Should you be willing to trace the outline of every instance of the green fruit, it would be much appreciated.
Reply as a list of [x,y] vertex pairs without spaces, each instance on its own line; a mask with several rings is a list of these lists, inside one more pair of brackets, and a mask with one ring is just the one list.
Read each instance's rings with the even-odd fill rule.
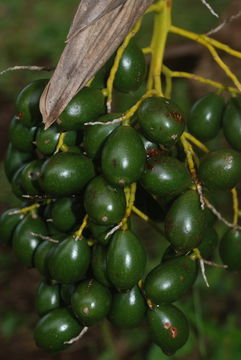
[[45,130],[43,125],[40,127],[37,132],[36,137],[36,147],[39,152],[45,155],[49,155],[53,154],[55,150],[59,140],[60,132],[56,124],[52,125],[52,126]]
[[237,98],[231,98],[226,106],[225,111],[223,117],[223,132],[226,139],[229,144],[235,149],[239,151],[241,151],[241,100],[238,96]]
[[139,123],[142,129],[145,136],[152,141],[163,145],[169,147],[173,145],[178,141],[184,130],[185,122],[183,117],[182,112],[179,107],[168,99],[159,97],[151,97],[144,100],[141,105],[138,111],[138,115]]
[[42,121],[42,116],[39,109],[39,103],[40,97],[46,85],[47,85],[48,79],[40,79],[30,83],[21,90],[17,97],[16,104],[16,113],[23,125],[30,127],[37,125]]
[[228,190],[236,186],[240,182],[241,178],[241,155],[234,150],[230,149],[221,149],[210,152],[201,159],[199,170],[199,176],[204,185],[211,189],[224,190]]
[[1,214],[0,219],[0,243],[3,243],[7,245],[11,245],[12,241],[12,237],[17,226],[24,217],[24,215],[20,213],[12,214],[13,215],[9,214],[20,209],[14,208],[7,210]]
[[[145,94],[146,90],[146,85],[147,84],[143,83],[142,84],[138,89],[138,90],[127,93],[121,92],[114,89],[116,88],[113,89],[112,98],[112,109],[113,111],[123,113],[127,111],[140,100],[141,97]],[[132,118],[136,117],[135,113]]]
[[55,284],[55,285],[47,283],[46,281],[42,281],[39,286],[35,297],[35,307],[36,311],[39,316],[42,316],[55,309],[61,307],[60,289],[59,285]]
[[165,213],[162,206],[159,204],[160,203],[144,189],[139,185],[138,184],[135,199],[135,206],[140,210],[146,214],[151,220],[158,221],[158,222],[163,221],[165,217]]
[[112,299],[111,307],[110,311],[108,315],[109,320],[116,326],[123,328],[130,328],[138,326],[143,320],[145,316],[147,308],[146,302],[138,286],[134,286],[130,291],[123,293],[114,293]]
[[114,87],[118,90],[122,92],[126,92],[135,91],[140,87],[143,82],[145,78],[146,72],[146,64],[144,55],[141,49],[133,42],[131,42],[124,51],[120,61],[118,69],[116,73],[114,83]]
[[91,160],[84,156],[76,153],[64,152],[66,153],[59,153],[53,156],[46,160],[42,168],[40,179],[42,188],[43,188],[44,192],[50,195],[58,197],[63,197],[71,195],[80,193],[83,188],[94,175],[94,167]]
[[88,226],[89,230],[90,230],[93,237],[98,243],[104,246],[108,245],[110,241],[111,237],[112,236],[109,236],[107,237],[108,232],[111,230],[111,226],[100,225],[96,224],[91,221],[89,221]]
[[48,260],[48,267],[51,278],[62,283],[71,283],[76,282],[81,280],[85,274],[89,266],[90,260],[90,250],[84,238],[77,240],[71,235],[61,242],[55,247]]
[[107,287],[111,286],[110,282],[107,276],[106,263],[106,250],[103,246],[99,245],[97,245],[93,248],[92,252],[91,265],[92,271],[94,278],[98,281],[103,285]]
[[70,345],[65,343],[76,337],[81,331],[82,327],[73,315],[65,308],[60,308],[52,311],[47,314],[39,320],[35,328],[34,333],[34,337],[36,345],[42,349],[51,352],[57,352],[65,349]]
[[20,178],[21,185],[25,194],[32,195],[37,195],[42,193],[41,188],[39,182],[41,168],[45,160],[41,159],[37,159],[39,160],[33,160],[29,163],[25,165],[21,173],[21,180]]
[[10,143],[8,146],[4,161],[4,167],[5,173],[9,181],[11,181],[16,171],[24,164],[32,160],[33,156],[31,152],[21,152],[13,147],[14,146]]
[[88,185],[85,191],[84,198],[84,205],[87,213],[92,221],[100,225],[113,225],[117,223],[124,217],[126,205],[125,197],[123,189],[115,188],[108,184],[102,176],[98,176],[93,179]]
[[17,197],[22,200],[23,198],[24,192],[22,184],[22,179],[21,175],[23,170],[25,166],[26,165],[22,165],[15,173],[11,180],[11,187],[13,194]]
[[47,236],[47,229],[45,224],[43,220],[35,214],[29,214],[19,223],[14,233],[13,240],[13,249],[18,260],[25,265],[29,267],[33,267],[33,259],[35,250],[42,240],[36,235],[42,235]]
[[229,229],[224,235],[220,243],[219,248],[220,254],[223,264],[227,265],[228,266],[228,270],[233,271],[237,271],[241,270],[241,260],[240,262],[241,254],[241,232],[237,230],[231,229]]
[[42,241],[37,247],[35,252],[34,253],[34,261],[33,259],[34,266],[39,272],[40,274],[44,276],[49,277],[48,264],[48,258],[51,252],[51,248],[52,249],[57,246],[56,243],[50,242],[52,241],[44,240],[46,241]]
[[144,283],[144,290],[147,298],[149,298],[152,302],[156,304],[169,303],[173,302],[177,300],[185,294],[192,286],[196,278],[197,274],[197,263],[188,256],[181,256],[172,259],[161,264],[154,268],[147,276]]
[[58,123],[60,128],[65,131],[68,130],[78,130],[82,128],[85,123],[92,122],[96,120],[99,116],[105,113],[105,99],[103,95],[100,90],[92,88],[85,87],[79,91],[69,103],[65,109],[59,117]]
[[129,230],[119,230],[114,233],[107,253],[107,275],[112,284],[119,290],[128,290],[132,288],[141,278],[145,270],[146,260],[146,254],[144,249],[139,239],[135,235],[134,233]]
[[[119,123],[112,123],[114,124],[104,125],[97,125],[85,126],[84,133],[84,138],[83,140],[84,148],[87,154],[87,156],[93,159],[99,155],[105,141],[115,128],[119,126]],[[111,121],[120,117],[120,114],[114,113],[116,114],[107,114],[102,116],[96,120],[96,121],[105,123]]]
[[63,300],[65,304],[70,305],[71,301],[71,298],[76,288],[76,284],[61,284],[60,291],[62,300]]
[[136,130],[129,126],[120,126],[112,132],[112,133],[108,138],[103,148],[101,159],[102,172],[107,181],[116,186],[125,187],[138,180],[144,168],[145,160],[145,152],[143,144]]
[[10,141],[14,147],[15,148],[20,151],[25,152],[29,152],[31,153],[34,149],[34,144],[33,144],[35,137],[37,127],[33,127],[29,128],[23,125],[17,117],[14,117],[12,120],[10,125],[9,136]]
[[203,141],[207,141],[212,139],[217,136],[222,124],[222,115],[224,107],[224,101],[222,97],[213,93],[211,93],[206,95],[201,98],[193,105],[191,109],[188,117],[187,122],[188,129],[192,135]]
[[72,308],[75,314],[85,326],[89,326],[94,324],[106,317],[110,309],[111,301],[111,294],[109,290],[105,287],[96,281],[92,279],[91,280],[87,280],[79,284],[72,296],[71,302]]
[[158,307],[154,307],[152,310],[148,310],[147,316],[148,320],[148,324],[150,328],[152,340],[159,346],[165,354],[169,356],[172,355],[185,344],[188,338],[189,334],[189,325],[187,320],[184,314],[176,307],[172,305],[168,304],[164,305],[159,305]]
[[59,231],[63,232],[67,232],[73,230],[76,225],[81,222],[82,217],[83,218],[84,214],[82,202],[79,198],[62,198],[56,200],[53,204],[51,209],[51,213],[52,225]]
[[199,196],[197,192],[193,190],[188,190],[183,194],[176,199],[172,205],[166,216],[165,223],[165,233],[168,240],[173,245],[175,249],[180,250],[190,250],[198,246],[201,241],[205,227],[205,216],[204,212],[201,207]]
[[147,160],[146,164],[145,169],[140,179],[142,186],[148,191],[153,194],[163,196],[176,195],[182,192],[191,186],[191,177],[189,173],[184,164],[175,158],[170,157],[166,156],[154,156]]
[[218,235],[216,231],[213,227],[207,227],[204,232],[203,237],[200,244],[198,248],[203,259],[208,259],[213,256],[215,249],[218,243]]

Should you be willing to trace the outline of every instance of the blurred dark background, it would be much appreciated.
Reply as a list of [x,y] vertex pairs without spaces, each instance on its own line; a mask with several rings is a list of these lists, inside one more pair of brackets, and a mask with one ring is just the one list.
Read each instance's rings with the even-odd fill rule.
[[[167,359],[157,347],[152,345],[145,324],[140,328],[126,332],[113,329],[107,322],[94,326],[84,338],[64,353],[55,355],[49,355],[36,348],[32,338],[33,328],[38,316],[34,313],[34,295],[41,277],[33,270],[28,270],[18,263],[9,249],[1,247],[0,262],[0,360],[7,358],[12,359],[39,360],[46,359],[67,360],[76,358],[81,359],[111,360],[117,358],[127,360],[158,360]],[[230,274],[221,269],[207,268],[207,275],[211,286],[208,290],[200,276],[192,292],[177,305],[185,310],[192,325],[191,336],[186,346],[172,359],[193,359],[231,360],[241,358],[241,305],[240,274]],[[32,0],[0,0],[0,46],[1,50],[0,71],[15,65],[32,65],[55,66],[63,48],[66,35],[79,1],[47,0],[36,1]],[[0,76],[0,212],[19,203],[11,193],[3,169],[3,160],[8,141],[8,125],[14,113],[15,98],[21,88],[33,80],[51,75],[45,72],[15,71]],[[174,24],[199,33],[205,33],[227,18],[241,10],[240,0],[211,0],[209,2],[220,16],[217,20],[199,0],[173,0],[173,20]],[[170,36],[166,53],[165,63],[172,69],[191,72],[228,84],[229,81],[213,61],[207,51],[196,43],[174,36]],[[211,89],[199,83],[180,79],[174,82],[173,97],[186,112],[196,99]],[[157,263],[167,243],[152,230],[146,228],[134,218],[134,228],[148,245],[152,264]],[[241,31],[241,17],[223,27],[214,37],[241,51],[240,35]],[[146,46],[150,37],[152,16],[146,17],[137,39],[141,46]],[[240,60],[222,53],[223,58],[240,79],[241,73]],[[230,210],[230,201],[228,193],[219,198],[220,205]],[[224,230],[223,225],[218,225],[217,230],[221,235]],[[227,210],[225,215],[231,219],[232,213]],[[217,254],[215,261],[220,262]],[[154,257],[158,253],[158,259]]]

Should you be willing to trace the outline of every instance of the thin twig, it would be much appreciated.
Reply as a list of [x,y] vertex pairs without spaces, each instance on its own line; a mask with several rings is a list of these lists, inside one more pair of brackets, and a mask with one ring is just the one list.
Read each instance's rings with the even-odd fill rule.
[[117,118],[113,120],[106,122],[102,122],[98,121],[94,122],[87,122],[83,124],[86,126],[102,125],[108,125],[116,123],[118,123],[124,120],[124,118],[122,117],[118,117],[120,118]]
[[216,17],[219,18],[219,16],[211,6],[206,0],[201,0],[202,4],[207,7],[211,14]]
[[227,265],[219,264],[213,262],[205,259],[202,259],[204,263],[210,266],[220,268],[225,268],[225,269],[229,267]]
[[205,34],[206,35],[208,36],[218,32],[219,31],[225,26],[241,16],[241,9],[238,13],[233,15],[226,19],[219,25],[215,28],[211,29],[210,31]]
[[54,239],[48,236],[46,236],[32,232],[30,233],[33,237],[34,236],[43,240],[46,240],[53,243],[59,243],[59,240]]
[[10,67],[0,72],[0,75],[2,75],[8,72],[12,71],[23,70],[40,71],[51,71],[55,69],[54,67],[38,66],[32,65],[34,66],[21,66],[15,65],[17,66]]
[[204,261],[201,257],[199,260],[200,267],[201,269],[202,276],[207,287],[211,287],[210,286],[208,282],[205,271]]
[[78,336],[75,337],[69,340],[64,342],[64,344],[72,344],[79,340],[79,339],[83,337],[84,334],[88,331],[88,327],[84,327]]
[[105,239],[105,240],[109,238],[112,234],[118,230],[123,224],[121,221],[119,224],[114,227],[106,234]]

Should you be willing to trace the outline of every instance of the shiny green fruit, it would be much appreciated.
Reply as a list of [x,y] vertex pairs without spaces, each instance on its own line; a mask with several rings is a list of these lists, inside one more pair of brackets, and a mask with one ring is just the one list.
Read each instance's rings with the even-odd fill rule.
[[47,314],[39,320],[34,330],[34,338],[36,345],[40,348],[49,352],[56,352],[61,351],[65,349],[70,345],[65,343],[78,336],[82,329],[81,325],[79,323],[72,313],[65,308],[60,308],[52,311]]
[[23,170],[25,166],[26,165],[22,165],[15,173],[11,180],[11,187],[13,194],[21,200],[23,200],[24,190],[23,191],[22,180],[21,175]]
[[114,83],[114,87],[118,90],[122,92],[127,92],[136,91],[140,87],[143,82],[145,78],[146,72],[146,64],[144,55],[141,49],[133,42],[131,42],[124,51],[120,61],[118,69],[116,73]]
[[29,214],[19,223],[14,233],[13,238],[13,249],[16,256],[18,260],[26,266],[31,267],[34,265],[33,262],[34,253],[37,247],[42,241],[37,235],[41,235],[45,236],[48,235],[46,226],[43,220],[35,214]]
[[223,117],[223,132],[225,137],[227,141],[231,146],[233,148],[236,150],[241,151],[241,99],[238,97],[234,98],[231,98],[227,104],[225,110]]
[[77,198],[62,198],[56,200],[52,205],[50,218],[52,219],[52,224],[58,231],[63,232],[67,232],[72,230],[80,223],[84,215],[83,205],[81,199]]
[[12,179],[16,171],[23,165],[31,160],[32,160],[33,156],[31,152],[22,152],[14,148],[11,142],[8,146],[6,154],[4,160],[4,167],[5,173],[9,181]]
[[51,278],[62,283],[71,283],[76,282],[81,280],[85,274],[89,266],[90,260],[90,250],[84,238],[77,240],[70,235],[64,240],[59,243],[49,257],[48,262],[48,267]]
[[201,207],[199,196],[197,192],[193,190],[188,190],[174,201],[171,207],[166,216],[165,223],[165,233],[168,240],[177,250],[190,250],[198,246],[201,241],[204,232],[205,226],[205,216],[204,212]]
[[18,95],[16,101],[16,113],[23,125],[30,127],[37,125],[42,121],[42,116],[39,109],[39,103],[40,97],[46,85],[47,85],[48,79],[40,79],[32,82],[23,88]]
[[156,304],[169,303],[174,302],[187,293],[192,286],[197,276],[197,263],[188,256],[181,256],[172,259],[161,264],[154,268],[147,276],[144,283],[144,289],[146,297]]
[[7,245],[11,245],[12,241],[12,237],[17,226],[24,217],[24,215],[20,213],[12,214],[11,213],[19,210],[21,209],[13,208],[7,210],[1,214],[0,219],[0,243],[3,243]]
[[141,139],[136,130],[129,126],[120,126],[112,132],[112,133],[108,138],[103,148],[101,160],[102,171],[105,179],[113,185],[122,187],[127,186],[136,181],[141,175],[144,169],[145,159],[146,158],[143,144]]
[[47,129],[45,131],[44,126],[41,126],[38,130],[36,134],[36,147],[38,151],[42,154],[46,155],[50,155],[53,154],[56,149],[58,142],[60,134],[60,132],[57,125],[54,124]]
[[202,258],[207,259],[208,259],[213,256],[213,255],[218,243],[218,235],[216,231],[213,227],[207,227],[204,232],[203,235],[203,237],[199,246],[198,247],[199,250],[202,257]]
[[107,256],[106,248],[100,245],[95,245],[95,246],[92,251],[91,263],[91,267],[94,278],[103,285],[110,288],[111,284],[107,276],[106,261],[106,254]]
[[161,144],[167,147],[174,145],[178,141],[184,130],[185,124],[182,112],[178,106],[174,103],[168,99],[160,97],[151,97],[144,100],[141,105],[138,111],[138,119],[144,135],[149,139],[155,143]]
[[215,151],[211,151],[202,158],[199,169],[199,176],[201,180],[206,187],[210,189],[224,190],[228,190],[236,186],[240,182],[241,178],[241,155],[234,150],[230,149],[220,149]]
[[35,298],[35,309],[38,315],[42,316],[55,309],[61,307],[60,287],[56,284],[50,284],[46,281],[42,281],[39,286],[36,293]]
[[21,185],[25,194],[32,195],[37,195],[42,193],[42,191],[39,182],[40,178],[40,174],[41,168],[45,160],[41,159],[37,159],[39,160],[33,160],[29,163],[25,165],[21,173],[21,177],[20,182],[21,180]]
[[[112,123],[114,124],[102,125],[97,125],[85,126],[84,133],[84,137],[83,142],[84,148],[88,157],[92,158],[92,159],[99,155],[105,141],[112,132],[117,127],[118,127],[120,123]],[[120,117],[120,114],[115,113],[113,114],[107,114],[100,117],[95,121],[97,121],[103,123],[109,122]]]
[[9,132],[9,137],[10,141],[15,148],[20,151],[25,152],[29,152],[31,153],[34,149],[34,145],[33,143],[35,139],[35,136],[37,128],[33,127],[29,128],[22,124],[18,118],[14,117],[11,122]]
[[223,264],[224,264],[228,266],[228,270],[233,271],[237,271],[241,270],[241,260],[240,262],[241,256],[241,232],[237,230],[231,229],[229,229],[224,235],[220,242],[219,249],[220,254]]
[[48,263],[48,259],[50,255],[52,249],[57,246],[56,243],[46,240],[44,240],[38,245],[35,252],[34,253],[34,260],[33,258],[34,267],[38,270],[40,274],[46,277],[49,277]]
[[119,290],[128,290],[132,288],[141,278],[145,270],[146,260],[146,254],[141,242],[134,233],[129,230],[119,230],[114,233],[107,253],[107,275],[112,284]]
[[108,184],[102,176],[98,176],[93,179],[88,185],[85,191],[84,198],[84,205],[87,213],[92,221],[100,225],[113,225],[119,222],[123,217],[125,213],[126,204],[124,192],[122,189],[116,188]]
[[116,293],[118,292],[113,293],[111,308],[108,317],[112,324],[121,328],[131,328],[140,325],[144,318],[146,313],[147,307],[145,299],[142,294],[138,286],[134,286],[130,291],[122,293]]
[[60,128],[65,131],[68,130],[78,130],[82,128],[85,123],[92,122],[96,120],[100,116],[105,113],[105,99],[101,91],[97,89],[85,87],[78,92],[69,103],[65,109],[59,117],[58,123]]
[[166,355],[171,356],[186,343],[189,335],[189,325],[187,320],[183,312],[179,310],[176,306],[168,304],[160,305],[148,311],[147,315],[148,323],[151,333],[151,337],[154,342],[159,346]]
[[43,188],[44,192],[50,195],[58,197],[63,197],[71,195],[80,193],[83,188],[94,175],[94,167],[92,161],[86,157],[82,155],[75,153],[63,152],[65,153],[59,153],[53,156],[46,160],[42,168],[40,179],[42,188]]
[[140,182],[145,189],[151,193],[156,195],[165,196],[171,195],[176,195],[186,190],[190,187],[192,182],[191,177],[185,165],[185,164],[174,158],[167,156],[154,156],[147,160],[144,171],[140,179]]
[[212,139],[217,136],[222,124],[222,115],[224,108],[224,101],[222,97],[214,93],[209,93],[198,100],[192,107],[190,111],[189,115],[187,119],[187,123],[188,129],[192,135],[203,141],[207,141]]
[[105,287],[92,278],[83,282],[79,284],[72,296],[71,302],[72,308],[75,314],[84,326],[89,326],[94,324],[106,317],[110,309],[111,301],[111,293],[108,288]]

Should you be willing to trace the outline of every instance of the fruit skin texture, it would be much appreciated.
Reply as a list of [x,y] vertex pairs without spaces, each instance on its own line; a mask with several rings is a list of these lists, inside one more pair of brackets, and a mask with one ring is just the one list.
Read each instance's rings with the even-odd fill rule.
[[48,235],[46,226],[44,222],[41,218],[36,215],[29,214],[19,223],[14,233],[13,238],[13,247],[15,254],[19,261],[25,265],[29,267],[33,267],[33,259],[34,253],[37,247],[41,242],[40,238],[31,234],[34,233],[46,236]]
[[92,221],[100,225],[112,225],[118,223],[123,217],[125,213],[126,203],[124,192],[122,189],[115,188],[108,184],[102,176],[98,176],[93,179],[88,185],[85,191],[84,198],[84,205],[87,213]]
[[147,307],[145,300],[138,286],[134,286],[129,292],[121,293],[114,293],[113,296],[110,311],[108,315],[109,320],[116,326],[123,328],[130,328],[138,326],[144,318],[146,313]]
[[57,199],[54,203],[51,209],[51,214],[52,224],[58,231],[65,232],[71,231],[75,225],[76,226],[80,221],[81,224],[81,219],[84,215],[82,200],[79,198],[60,198],[62,199]]
[[24,152],[31,152],[34,150],[34,146],[33,142],[35,138],[36,129],[38,128],[34,127],[29,128],[23,125],[17,117],[14,117],[11,122],[9,131],[9,135],[10,141],[17,150]]
[[108,313],[110,308],[111,302],[111,293],[108,288],[105,287],[99,283],[95,280],[91,279],[83,282],[78,286],[72,296],[71,301],[72,308],[75,314],[81,321],[85,326],[89,326],[94,324],[103,319]]
[[241,155],[234,150],[230,149],[221,149],[210,152],[201,159],[199,170],[199,176],[204,185],[209,189],[228,190],[236,186],[241,179]]
[[199,197],[196,191],[192,190],[188,190],[183,194],[176,199],[172,205],[166,216],[165,223],[165,233],[168,240],[173,245],[175,249],[180,250],[190,250],[198,246],[201,241],[205,227],[205,212],[201,209]]
[[79,91],[69,103],[65,109],[59,117],[59,122],[58,122],[60,129],[65,130],[77,130],[81,129],[86,122],[90,122],[94,121],[101,115],[105,113],[105,99],[100,90],[92,88],[85,87]]
[[115,76],[114,85],[115,89],[122,92],[126,92],[135,91],[139,89],[144,80],[146,72],[146,65],[145,58],[141,49],[132,41],[127,47],[124,52],[120,61],[118,69]]
[[43,159],[39,159],[37,160],[33,160],[24,166],[23,170],[21,173],[21,183],[23,190],[25,194],[33,195],[37,195],[42,193],[41,188],[39,182],[40,173],[42,165],[43,165],[44,161]]
[[52,311],[47,314],[39,320],[35,328],[34,333],[34,338],[36,345],[40,348],[49,352],[57,352],[66,349],[70,344],[64,344],[64,342],[68,341],[77,336],[81,331],[82,327],[74,316],[65,308],[60,308]]
[[55,284],[55,285],[48,284],[46,281],[42,281],[39,286],[35,297],[35,308],[39,316],[42,316],[51,311],[61,306],[61,302],[60,291],[59,285]]
[[58,197],[63,197],[79,193],[88,182],[94,175],[94,167],[92,161],[86,157],[76,153],[72,153],[66,152],[64,153],[59,153],[53,156],[46,160],[42,167],[41,171],[40,180],[41,186],[45,193]]
[[146,260],[146,254],[144,249],[139,239],[135,235],[134,233],[129,230],[119,230],[114,233],[107,253],[107,275],[112,284],[116,287],[117,290],[128,290],[132,288],[141,278],[145,270]]
[[34,81],[29,84],[21,90],[17,97],[16,102],[16,113],[23,125],[30,127],[37,125],[41,122],[42,118],[39,108],[39,100],[42,93],[46,85],[47,85],[48,79],[41,79]]
[[124,187],[129,185],[138,179],[144,169],[145,159],[145,152],[142,140],[136,131],[136,130],[129,126],[120,126],[114,130],[107,140],[102,151],[101,160],[102,172],[107,181],[116,186]]
[[200,98],[192,107],[189,114],[187,121],[187,125],[190,133],[199,139],[203,141],[207,141],[213,139],[218,133],[221,128],[222,122],[222,115],[224,107],[224,101],[222,97],[214,93],[210,93]]
[[24,164],[32,160],[33,156],[30,152],[22,152],[14,148],[12,144],[10,143],[7,149],[7,150],[4,161],[4,166],[5,174],[10,182],[12,178],[17,170]]
[[53,253],[49,257],[48,262],[48,266],[49,272],[52,278],[62,283],[71,283],[76,282],[81,280],[85,274],[88,268],[90,261],[90,250],[86,242],[83,238],[76,241],[71,235],[61,242],[54,248]]
[[144,290],[146,295],[150,300],[156,304],[169,303],[173,302],[177,300],[187,292],[192,286],[196,278],[198,269],[196,261],[193,261],[190,257],[186,256],[181,256],[172,259],[164,263],[159,265],[152,270],[147,276],[144,283]]
[[145,136],[152,141],[163,145],[169,147],[173,145],[178,141],[184,130],[185,122],[183,117],[182,112],[179,107],[168,99],[159,97],[151,97],[144,100],[141,105],[138,111],[138,115],[139,123],[142,129]]
[[52,125],[52,126],[45,130],[44,127],[40,127],[37,132],[36,137],[36,147],[41,153],[45,155],[49,155],[53,154],[56,148],[60,134],[60,132],[57,126],[56,125]]
[[241,260],[240,262],[241,256],[241,232],[230,229],[229,228],[222,238],[219,247],[220,256],[222,260],[223,264],[228,265],[228,270],[232,271],[236,271],[241,270]]
[[[109,135],[121,124],[118,123],[112,123],[114,124],[104,125],[97,125],[85,126],[84,131],[84,140],[83,138],[84,148],[88,156],[92,159],[99,156],[100,155],[100,151]],[[96,121],[105,123],[113,120],[118,118],[122,115],[120,114],[114,113],[116,114],[106,114],[97,119]]]
[[141,177],[140,182],[144,188],[148,191],[153,194],[162,196],[171,195],[176,195],[187,189],[191,184],[191,178],[189,173],[184,164],[175,158],[167,156],[154,156],[147,160],[146,164],[145,169]]
[[172,355],[185,344],[188,338],[189,334],[189,325],[187,320],[183,312],[179,310],[176,306],[168,304],[160,305],[147,312],[148,324],[150,328],[152,340],[159,346],[166,355]]
[[48,257],[52,248],[55,247],[56,247],[56,243],[51,242],[47,240],[43,241],[37,246],[35,253],[34,251],[34,260],[33,258],[34,267],[38,270],[40,274],[46,277],[49,277],[48,264]]
[[9,213],[20,209],[14,208],[7,210],[1,214],[0,219],[0,242],[5,244],[7,245],[11,245],[12,239],[13,234],[16,228],[19,223],[24,217],[24,215],[20,213],[9,215]]
[[231,98],[226,106],[225,111],[223,117],[223,132],[226,139],[229,144],[236,150],[241,151],[241,100],[238,96],[237,98]]
[[91,266],[94,278],[98,281],[103,285],[107,287],[111,286],[110,282],[107,276],[106,265],[106,251],[105,247],[102,246],[97,244],[93,249],[92,252],[91,262]]

